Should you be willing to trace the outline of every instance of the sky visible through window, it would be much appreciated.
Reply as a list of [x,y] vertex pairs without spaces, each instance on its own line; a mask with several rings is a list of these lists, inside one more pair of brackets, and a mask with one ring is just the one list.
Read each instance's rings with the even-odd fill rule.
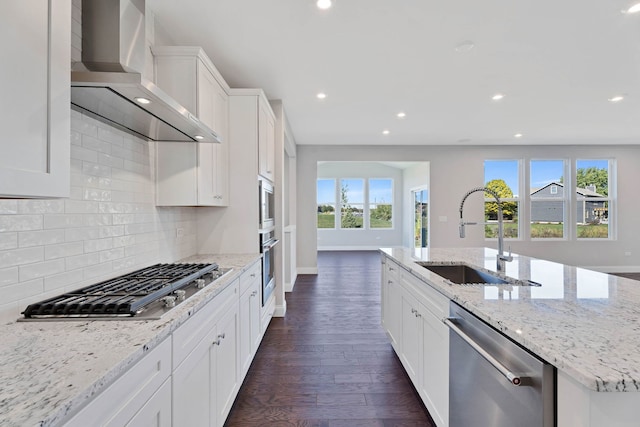
[[[518,181],[519,182],[518,161],[509,160],[507,161],[485,161],[484,165],[485,169],[485,184],[494,179],[503,179],[513,192],[516,198],[519,191]],[[539,188],[553,181],[557,181],[563,173],[561,163],[561,161],[537,161],[536,168],[532,173],[530,185],[531,188]],[[608,169],[608,160],[585,160],[581,159],[578,163],[578,168],[584,168],[595,167],[601,169]]]

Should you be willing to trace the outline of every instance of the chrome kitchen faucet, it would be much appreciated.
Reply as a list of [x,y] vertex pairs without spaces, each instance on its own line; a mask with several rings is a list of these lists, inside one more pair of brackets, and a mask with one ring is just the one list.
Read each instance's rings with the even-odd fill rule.
[[502,203],[497,193],[492,189],[485,187],[477,187],[470,190],[464,195],[460,204],[459,212],[460,214],[460,223],[459,228],[460,238],[465,238],[465,225],[475,225],[475,222],[464,222],[463,217],[463,209],[466,199],[472,194],[476,192],[485,192],[490,194],[495,198],[498,208],[498,243],[497,266],[497,272],[505,272],[505,262],[509,262],[513,260],[511,253],[511,249],[509,247],[509,255],[504,255],[504,237],[503,216]]

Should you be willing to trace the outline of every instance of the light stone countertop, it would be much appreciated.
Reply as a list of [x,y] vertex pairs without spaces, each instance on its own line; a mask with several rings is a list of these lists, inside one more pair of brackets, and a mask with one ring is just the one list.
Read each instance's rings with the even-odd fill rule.
[[514,254],[514,261],[506,263],[506,275],[518,279],[528,279],[541,283],[542,287],[516,286],[458,285],[446,283],[442,278],[420,266],[416,261],[461,262],[496,272],[496,250],[485,248],[417,249],[396,248],[382,248],[381,252],[452,300],[591,390],[602,392],[640,392],[640,282],[590,270]]
[[222,268],[233,268],[231,272],[177,306],[158,320],[137,321],[133,320],[92,320],[13,322],[0,326],[0,427],[56,426],[70,414],[75,412],[171,334],[176,329],[230,284],[244,271],[261,258],[261,254],[239,254],[235,255],[197,255],[176,262],[206,263],[215,262]]

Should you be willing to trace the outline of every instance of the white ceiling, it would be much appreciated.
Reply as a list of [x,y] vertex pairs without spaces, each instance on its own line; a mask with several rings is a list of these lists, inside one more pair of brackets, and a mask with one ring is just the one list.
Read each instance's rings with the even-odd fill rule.
[[[621,13],[637,0],[339,0],[327,12],[316,9],[314,0],[147,0],[148,7],[155,12],[157,25],[178,44],[202,46],[232,87],[262,87],[270,99],[282,99],[297,144],[469,145],[476,144],[640,144],[640,14]],[[471,50],[459,52],[456,47],[470,40],[475,45]],[[612,103],[607,100],[618,93],[626,95],[622,102]],[[318,91],[326,92],[327,98],[320,102],[315,96]],[[495,93],[504,93],[503,101],[490,100]],[[406,111],[406,119],[395,118],[399,111]]]

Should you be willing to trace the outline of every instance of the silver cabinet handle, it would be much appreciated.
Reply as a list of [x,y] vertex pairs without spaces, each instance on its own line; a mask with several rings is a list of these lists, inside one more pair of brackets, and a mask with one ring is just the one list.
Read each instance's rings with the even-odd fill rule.
[[415,315],[417,313],[416,309],[412,308],[411,309],[411,313]]
[[394,282],[392,280],[388,280],[388,284],[390,284]]
[[224,339],[225,338],[225,334],[223,331],[223,333],[218,335],[219,340],[220,339]]
[[254,273],[250,274],[250,277],[256,277],[256,275],[257,274]]
[[392,267],[387,268],[390,270],[388,271],[392,271],[396,270]]
[[251,294],[252,297],[257,295],[258,292],[257,291],[253,291]]
[[218,345],[218,347],[221,343],[221,340],[218,338],[217,340],[212,342],[212,345]]
[[514,386],[518,386],[523,385],[523,381],[527,378],[515,374],[506,367],[485,350],[463,331],[453,322],[459,319],[455,317],[449,317],[442,320],[446,325],[475,350],[496,369]]

